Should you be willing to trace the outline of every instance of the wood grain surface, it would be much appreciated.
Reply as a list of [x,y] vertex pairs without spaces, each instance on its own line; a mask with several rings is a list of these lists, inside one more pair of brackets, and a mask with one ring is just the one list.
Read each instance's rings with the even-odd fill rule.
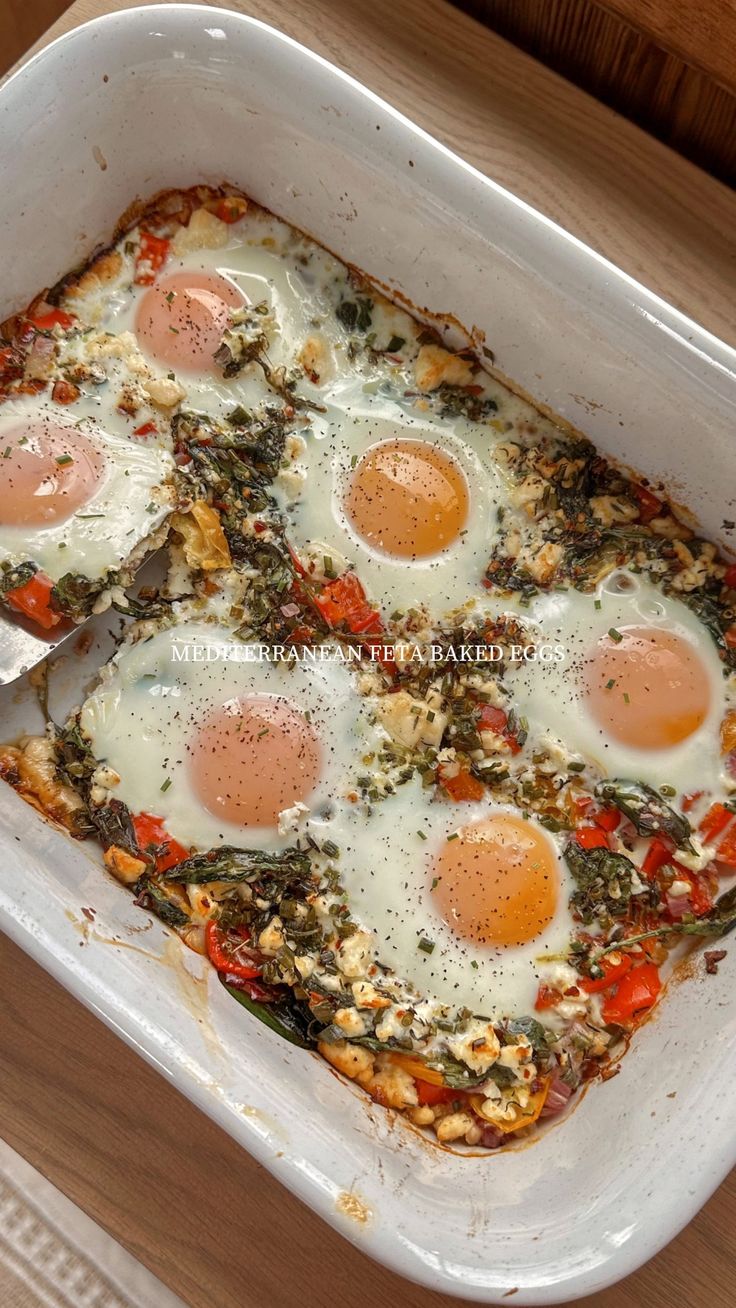
[[[449,1308],[456,1301],[411,1286],[367,1260],[317,1219],[5,938],[0,937],[0,985],[4,1006],[0,1032],[0,1105],[2,1132],[11,1144],[139,1257],[194,1308],[318,1308],[339,1304],[341,1308]],[[736,343],[731,301],[735,256],[736,196],[604,108],[438,0],[300,0],[285,10],[277,0],[249,0],[248,11],[281,27],[356,75],[478,166],[549,214],[717,333]],[[736,1220],[736,1185],[733,1176],[682,1234],[647,1266],[616,1287],[578,1303],[589,1308],[731,1308]],[[114,6],[101,0],[78,0],[54,30],[59,31]],[[673,1159],[673,1184],[685,1184]]]
[[627,21],[689,64],[700,69],[730,91],[736,91],[736,0],[698,0],[697,5],[690,0],[601,0],[603,6]]
[[701,0],[697,6],[686,0],[557,0],[454,0],[455,4],[539,60],[730,185],[736,184],[736,0]]
[[[472,163],[547,214],[727,342],[736,346],[733,288],[736,271],[736,195],[627,121],[441,0],[295,0],[287,7],[279,0],[241,0],[228,6],[268,21],[325,56],[369,86]],[[77,0],[50,31],[53,36],[99,13],[127,7],[126,0]]]
[[[414,1287],[373,1263],[313,1215],[240,1148],[0,934],[0,992],[3,996],[3,1019],[0,1025],[0,1119],[6,1140],[110,1232],[194,1308],[388,1308],[452,1308],[462,1301]],[[585,1308],[733,1308],[733,1269],[736,1256],[736,1173],[675,1241],[635,1275],[605,1292],[576,1301]],[[685,1183],[673,1159],[673,1184]]]

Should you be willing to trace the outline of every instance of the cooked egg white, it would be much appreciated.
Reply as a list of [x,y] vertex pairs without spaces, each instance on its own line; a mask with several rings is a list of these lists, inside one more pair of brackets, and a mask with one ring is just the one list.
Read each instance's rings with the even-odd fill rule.
[[352,565],[370,597],[387,614],[424,603],[434,617],[442,615],[473,595],[483,595],[482,578],[497,532],[497,509],[506,495],[492,454],[497,435],[487,426],[456,418],[446,420],[413,409],[389,393],[373,392],[356,378],[331,387],[323,398],[328,412],[316,416],[304,438],[304,453],[296,465],[305,475],[290,503],[288,494],[281,497],[297,551],[322,561],[327,557],[337,573]]
[[0,561],[15,562],[29,558],[55,581],[70,571],[94,580],[121,566],[139,544],[165,520],[173,505],[172,456],[157,442],[129,440],[124,433],[124,422],[109,406],[101,413],[95,398],[80,397],[71,410],[39,395],[7,400],[0,412]]
[[273,396],[258,365],[247,365],[238,376],[226,380],[212,359],[235,312],[262,306],[263,314],[251,314],[254,330],[266,334],[268,363],[275,368],[307,367],[307,375],[300,378],[300,393],[317,394],[313,376],[321,381],[334,372],[337,357],[345,358],[345,336],[334,316],[327,289],[345,270],[334,258],[278,220],[253,209],[241,221],[229,226],[206,214],[200,241],[189,239],[189,229],[183,229],[173,241],[171,251],[153,286],[136,285],[132,260],[126,256],[119,276],[103,295],[96,287],[74,301],[74,310],[84,320],[117,335],[131,332],[149,367],[171,373],[186,392],[187,407],[221,418],[240,405],[248,409]]
[[565,658],[558,662],[521,664],[507,681],[519,711],[529,722],[529,748],[546,732],[607,775],[640,779],[655,787],[670,785],[680,794],[717,788],[723,782],[717,745],[719,726],[725,708],[723,668],[711,636],[684,603],[664,594],[643,577],[619,570],[611,574],[593,595],[570,590],[537,596],[526,611],[536,639],[563,647]]
[[[375,806],[368,816],[355,809],[341,809],[335,820],[333,837],[340,847],[339,871],[353,915],[375,933],[377,957],[401,978],[445,1004],[467,1008],[492,1018],[532,1011],[544,960],[565,952],[573,924],[567,906],[572,883],[553,837],[517,810],[490,804],[430,801],[418,780],[413,780]],[[500,829],[488,832],[490,820]]]
[[102,682],[82,707],[81,724],[95,755],[121,778],[113,793],[134,813],[151,812],[163,819],[168,833],[184,844],[204,850],[225,843],[264,849],[284,848],[296,842],[291,817],[298,824],[300,813],[313,813],[329,823],[333,803],[352,786],[371,732],[349,668],[338,661],[283,663],[266,661],[259,656],[259,647],[236,640],[226,627],[187,621],[120,650],[103,675]]

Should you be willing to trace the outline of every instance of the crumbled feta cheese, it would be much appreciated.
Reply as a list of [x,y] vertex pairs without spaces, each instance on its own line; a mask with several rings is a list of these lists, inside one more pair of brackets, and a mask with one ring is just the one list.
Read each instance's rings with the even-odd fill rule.
[[500,1051],[500,1045],[492,1024],[480,1019],[474,1018],[469,1021],[465,1030],[460,1034],[448,1041],[448,1047],[453,1056],[463,1062],[475,1072],[484,1073],[497,1061]]
[[360,977],[365,973],[367,964],[373,950],[373,933],[360,928],[345,939],[341,941],[336,956],[338,966],[343,974],[348,977]]

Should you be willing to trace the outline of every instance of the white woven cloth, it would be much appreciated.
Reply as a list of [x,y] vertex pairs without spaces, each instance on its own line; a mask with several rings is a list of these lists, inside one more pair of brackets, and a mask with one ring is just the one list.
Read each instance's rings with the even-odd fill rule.
[[139,1262],[2,1140],[0,1144],[0,1308],[186,1308],[185,1304]]

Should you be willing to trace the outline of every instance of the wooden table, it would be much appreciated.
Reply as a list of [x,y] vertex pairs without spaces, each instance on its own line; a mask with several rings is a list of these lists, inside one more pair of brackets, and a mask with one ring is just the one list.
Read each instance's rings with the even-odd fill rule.
[[[0,1031],[0,1106],[3,1136],[195,1308],[319,1308],[339,1304],[341,1308],[439,1308],[461,1303],[407,1284],[373,1264],[310,1214],[224,1134],[130,1051],[7,940],[0,936],[0,984],[4,1008]],[[438,0],[294,0],[287,10],[276,0],[245,0],[233,6],[272,22],[353,73],[471,161],[570,229],[714,332],[736,345],[732,300],[735,266],[736,196],[580,92]],[[736,1247],[736,1181],[732,1175],[688,1228],[647,1266],[617,1287],[579,1303],[601,1308],[730,1308]],[[48,36],[57,34],[101,12],[125,5],[97,0],[77,0]],[[683,1183],[673,1158],[673,1185]]]

